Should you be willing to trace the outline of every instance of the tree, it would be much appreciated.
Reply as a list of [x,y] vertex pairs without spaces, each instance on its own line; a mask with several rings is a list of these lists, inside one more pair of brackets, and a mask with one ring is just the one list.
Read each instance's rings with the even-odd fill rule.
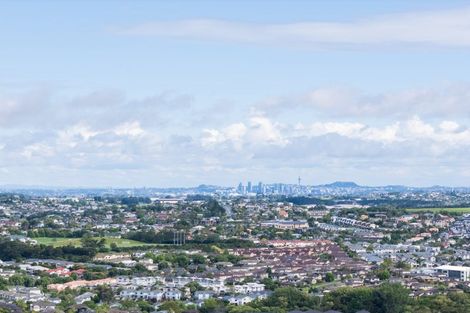
[[367,309],[371,307],[373,296],[373,289],[365,287],[353,288],[348,287],[344,288],[339,288],[328,294],[327,294],[323,300],[323,306],[327,308],[332,308],[340,311],[346,313],[354,313],[360,310]]
[[83,237],[82,237],[80,241],[81,241],[82,247],[91,249],[96,251],[105,247],[106,240],[104,239],[106,238],[96,239],[90,236],[85,236]]
[[0,277],[0,290],[7,290],[8,282],[6,279]]
[[95,313],[108,313],[110,309],[109,305],[105,304],[100,304],[102,305],[98,305],[95,309]]
[[265,278],[260,282],[263,283],[265,285],[266,289],[270,290],[274,290],[280,286],[279,282],[272,280],[274,279],[269,278]]
[[374,312],[381,313],[399,313],[403,312],[405,307],[409,301],[409,292],[406,288],[401,285],[396,283],[392,284],[388,283],[384,283],[378,288],[374,292],[374,299],[373,301],[375,309]]
[[70,293],[66,293],[62,292],[60,295],[61,302],[60,302],[59,306],[64,310],[68,309],[69,308],[76,303],[74,301],[74,296]]
[[[237,306],[233,305],[229,305],[228,308],[228,313],[255,313],[260,312],[260,310],[251,306],[247,305],[243,305]],[[263,312],[265,312],[264,310]]]
[[115,242],[111,242],[110,247],[111,250],[114,251],[119,251],[119,247],[118,246]]
[[417,300],[417,302],[408,309],[410,313],[436,313],[434,312],[443,313],[467,313],[470,306],[470,294],[466,293],[457,293],[451,292],[446,295],[440,295],[429,297],[423,297]]
[[109,286],[101,285],[96,288],[97,296],[98,301],[106,303],[113,301],[114,297],[114,293],[112,289]]
[[197,254],[196,254],[191,257],[193,265],[194,264],[206,264],[206,259],[203,255]]
[[186,268],[189,264],[190,262],[189,258],[185,255],[184,254],[180,254],[176,256],[175,259],[176,264],[180,267]]
[[205,288],[201,286],[198,282],[194,281],[192,281],[185,286],[190,289],[190,292],[193,293],[197,291],[201,291],[205,289]]
[[404,287],[399,284],[384,283],[378,287],[374,288],[365,287],[353,288],[348,287],[344,288],[340,288],[326,295],[323,300],[323,306],[326,308],[331,308],[346,313],[354,313],[360,310],[366,310],[372,313],[403,313],[407,304],[409,303],[409,291]]
[[142,312],[150,312],[154,311],[154,309],[153,305],[146,301],[138,301],[137,304],[139,308]]
[[167,311],[171,313],[181,313],[185,310],[185,306],[183,302],[179,301],[166,301],[161,305],[159,306],[159,310],[162,311]]
[[271,307],[277,307],[288,310],[292,310],[304,308],[308,308],[312,309],[316,308],[319,303],[318,298],[312,297],[293,287],[283,287],[275,290],[271,296],[267,299],[263,301],[263,305]]
[[207,202],[206,207],[206,217],[219,217],[223,216],[226,213],[224,208],[214,199],[211,199]]
[[23,312],[30,312],[29,307],[29,306],[25,301],[21,300],[17,300],[16,302],[15,300],[15,305],[19,307],[22,311]]
[[137,303],[135,301],[131,300],[122,300],[120,303],[121,307],[126,310],[132,309],[136,307],[137,305]]
[[325,282],[333,282],[335,279],[334,275],[332,274],[334,273],[329,272],[325,274],[325,279],[324,277]]
[[396,268],[407,270],[411,269],[411,265],[410,264],[405,262],[406,261],[400,261],[396,263]]
[[389,258],[385,258],[380,266],[383,269],[390,269],[392,267],[393,263],[393,261]]
[[202,313],[221,313],[226,311],[225,305],[224,305],[223,301],[216,299],[210,298],[212,299],[209,299],[205,300],[202,306],[199,311]]
[[389,279],[391,275],[388,269],[380,269],[381,270],[377,270],[375,273],[377,277],[378,278],[383,281],[383,280],[387,280]]

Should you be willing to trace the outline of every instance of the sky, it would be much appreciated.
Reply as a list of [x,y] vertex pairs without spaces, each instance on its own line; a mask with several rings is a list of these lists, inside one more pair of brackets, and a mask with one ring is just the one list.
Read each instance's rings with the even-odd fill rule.
[[5,1],[0,2],[0,185],[88,187],[163,187],[208,184],[235,186],[241,181],[295,183],[300,175],[303,183],[315,185],[336,181],[353,181],[365,185],[402,184],[416,186],[470,186],[470,2],[463,1],[354,1],[250,1]]

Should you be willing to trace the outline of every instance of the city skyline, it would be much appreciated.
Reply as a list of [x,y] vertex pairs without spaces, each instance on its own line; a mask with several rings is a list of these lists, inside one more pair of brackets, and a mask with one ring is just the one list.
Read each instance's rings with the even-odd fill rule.
[[0,185],[111,187],[154,186],[162,187],[207,185],[236,186],[240,180],[295,182],[300,175],[305,186],[340,181],[354,181],[361,185],[470,186],[470,146],[468,54],[469,50],[470,8],[465,1],[391,2],[387,4],[365,1],[349,8],[343,1],[218,3],[214,2],[89,2],[61,3],[56,1],[26,2],[5,1],[0,6],[0,38],[5,45],[0,54]]

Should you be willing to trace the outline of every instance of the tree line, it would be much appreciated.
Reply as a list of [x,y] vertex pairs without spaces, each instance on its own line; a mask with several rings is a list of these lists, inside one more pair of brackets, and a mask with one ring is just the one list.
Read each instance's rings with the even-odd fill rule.
[[[338,289],[321,297],[313,296],[294,287],[285,287],[277,288],[266,300],[257,300],[244,305],[238,306],[231,305],[224,301],[217,299],[209,299],[197,310],[201,313],[285,313],[291,311],[321,310],[319,311],[336,310],[343,313],[354,313],[364,310],[372,313],[470,313],[470,293],[460,293],[452,292],[445,295],[428,296],[417,298],[410,298],[408,289],[399,284],[393,283],[385,283],[376,287],[365,287],[355,288],[347,287]],[[164,303],[160,308],[173,313],[194,312],[194,308],[187,307],[181,301],[170,301]]]
[[7,239],[0,239],[0,259],[4,261],[18,260],[32,258],[48,259],[46,258],[60,259],[78,262],[84,262],[89,261],[96,255],[97,251],[96,249],[89,247],[75,247],[70,245],[61,247],[56,247],[44,245],[32,245],[16,241],[11,241]]

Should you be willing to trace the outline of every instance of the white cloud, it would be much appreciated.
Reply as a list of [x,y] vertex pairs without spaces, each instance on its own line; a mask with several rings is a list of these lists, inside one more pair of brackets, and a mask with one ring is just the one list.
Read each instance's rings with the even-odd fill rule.
[[203,147],[210,147],[215,145],[222,144],[227,142],[231,143],[233,147],[237,150],[241,150],[243,142],[243,138],[246,134],[247,128],[244,123],[236,123],[228,126],[220,130],[214,129],[204,129],[202,134],[201,143]]
[[466,7],[459,9],[395,14],[382,16],[376,16],[350,22],[320,22],[312,21],[278,24],[250,23],[208,19],[168,21],[160,21],[141,24],[119,30],[119,34],[130,35],[163,37],[258,44],[274,44],[288,47],[296,44],[312,47],[345,46],[389,46],[393,45],[463,47],[470,47],[470,8]]
[[265,117],[259,116],[254,117],[250,118],[250,127],[249,140],[254,142],[256,144],[260,143],[269,144],[280,145],[284,145],[288,142],[282,133],[282,126],[278,123],[273,122],[269,119]]
[[415,117],[412,119],[407,121],[405,130],[403,131],[403,135],[407,137],[412,139],[417,138],[434,138],[435,134],[435,129],[431,125],[427,124],[417,117]]
[[356,123],[348,122],[317,122],[307,127],[301,126],[302,127],[297,126],[297,131],[298,135],[317,136],[321,136],[329,134],[336,134],[345,137],[364,140],[388,143],[401,140],[397,135],[399,128],[399,123],[393,123],[392,125],[388,125],[382,128],[371,127],[362,123],[354,122]]
[[54,148],[42,143],[36,143],[24,147],[22,152],[21,155],[28,159],[29,159],[33,157],[49,157],[53,156],[55,152]]
[[259,102],[254,107],[259,111],[274,115],[296,110],[305,112],[309,111],[318,113],[326,116],[355,118],[368,117],[393,118],[408,118],[416,115],[426,117],[451,117],[466,118],[470,117],[470,112],[468,108],[470,101],[470,84],[445,84],[438,87],[416,88],[374,93],[348,87],[329,87],[319,88],[303,93],[284,96],[272,97]]
[[137,121],[133,121],[131,122],[126,122],[119,125],[115,127],[114,131],[117,135],[122,136],[126,136],[137,137],[142,135],[146,133],[145,132],[141,127],[139,122]]
[[254,116],[246,123],[241,122],[232,124],[219,130],[217,129],[204,129],[201,138],[201,145],[204,147],[212,147],[216,145],[229,143],[234,148],[239,151],[241,150],[243,145],[263,145],[268,144],[283,145],[287,143],[286,139],[283,137],[282,132],[278,123],[274,123],[266,117],[258,116]]
[[[294,158],[296,153],[293,147],[309,150],[323,149],[316,152],[327,155],[331,153],[338,157],[348,158],[353,154],[375,155],[378,159],[388,159],[386,154],[380,155],[380,151],[386,148],[388,152],[393,151],[404,156],[412,151],[413,157],[429,157],[458,149],[470,150],[470,129],[461,125],[454,121],[445,121],[435,124],[427,123],[417,116],[407,120],[401,121],[396,121],[380,126],[375,126],[357,122],[339,122],[335,121],[315,122],[311,124],[279,124],[265,117],[250,118],[247,122],[234,125],[252,125],[247,127],[242,126],[243,132],[238,132],[236,137],[237,143],[235,150],[248,156],[256,154],[261,155],[265,158],[277,159],[276,151],[285,148],[288,155]],[[234,139],[227,135],[227,128],[235,129],[233,125],[219,129],[204,130],[201,141],[202,147],[216,148],[220,151],[234,149],[235,145],[224,145]]]
[[439,126],[441,130],[442,130],[445,132],[456,132],[460,127],[461,126],[457,123],[453,121],[442,121]]
[[369,126],[361,123],[339,122],[317,122],[306,128],[298,134],[316,137],[328,134],[335,134],[344,137],[366,141],[380,142],[390,144],[394,143],[398,144],[408,141],[420,142],[428,140],[435,143],[439,143],[441,148],[444,150],[450,146],[461,145],[470,145],[470,129],[462,127],[455,121],[443,121],[437,125],[433,125],[425,122],[417,116],[402,122],[393,122],[392,124],[379,127]]

